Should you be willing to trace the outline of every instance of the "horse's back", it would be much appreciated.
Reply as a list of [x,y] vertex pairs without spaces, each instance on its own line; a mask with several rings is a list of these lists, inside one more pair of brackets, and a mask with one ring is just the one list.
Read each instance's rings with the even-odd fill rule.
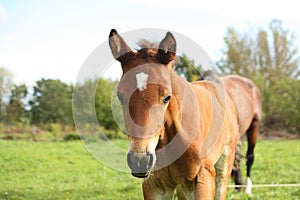
[[210,70],[206,70],[201,76],[198,80],[199,81],[209,81],[214,82],[218,84],[221,84],[221,81],[219,77],[214,71]]
[[261,120],[262,115],[261,102],[261,95],[259,90],[253,82],[247,78],[241,76],[235,75],[229,75],[221,78],[227,92],[231,98],[235,105],[238,115],[238,120],[240,128],[240,135],[246,132],[250,125],[253,120]]

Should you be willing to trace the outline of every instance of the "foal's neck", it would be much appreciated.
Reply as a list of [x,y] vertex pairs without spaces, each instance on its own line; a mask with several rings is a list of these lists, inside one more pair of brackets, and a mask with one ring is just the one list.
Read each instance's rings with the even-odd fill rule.
[[183,78],[178,75],[174,72],[171,73],[172,83],[172,97],[168,107],[166,115],[165,134],[169,142],[174,138],[176,134],[182,134],[183,137],[192,137],[198,127],[199,119],[199,113],[197,99],[192,87],[191,83],[190,83]]

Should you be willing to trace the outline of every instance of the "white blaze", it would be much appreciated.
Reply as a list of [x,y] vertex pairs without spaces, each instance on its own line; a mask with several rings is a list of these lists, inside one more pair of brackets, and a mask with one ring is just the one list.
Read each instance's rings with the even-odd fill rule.
[[147,83],[149,75],[145,73],[142,72],[137,74],[136,73],[137,87],[139,90],[139,91],[143,91],[144,90],[147,88]]

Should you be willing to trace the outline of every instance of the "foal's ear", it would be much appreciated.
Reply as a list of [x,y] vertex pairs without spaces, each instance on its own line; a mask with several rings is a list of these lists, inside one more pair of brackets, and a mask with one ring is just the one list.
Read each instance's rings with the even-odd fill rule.
[[109,35],[109,45],[111,49],[113,55],[115,59],[121,62],[121,63],[126,61],[130,53],[132,53],[131,49],[130,48],[126,43],[124,40],[118,33],[115,29],[112,29]]
[[168,31],[164,39],[160,42],[157,56],[158,60],[163,64],[165,64],[169,63],[169,62],[174,60],[176,56],[176,41],[173,35],[169,32]]

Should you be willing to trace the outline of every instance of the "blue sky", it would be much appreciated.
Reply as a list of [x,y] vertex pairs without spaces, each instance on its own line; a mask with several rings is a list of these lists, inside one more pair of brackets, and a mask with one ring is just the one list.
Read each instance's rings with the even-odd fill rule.
[[107,40],[110,29],[115,27],[120,33],[142,28],[160,28],[178,32],[190,38],[199,44],[209,55],[214,61],[220,58],[220,50],[223,46],[223,39],[227,27],[232,26],[240,30],[244,30],[251,26],[255,27],[265,26],[274,18],[282,20],[284,27],[293,30],[300,39],[300,13],[295,2],[291,0],[279,1],[263,1],[259,0],[245,1],[232,0],[222,1],[212,0],[208,1],[194,0],[157,0],[89,1],[28,0],[24,1],[10,0],[0,0],[0,66],[7,68],[14,74],[15,82],[20,83],[32,84],[41,78],[57,78],[69,83],[74,83],[81,67],[88,55],[98,46]]

